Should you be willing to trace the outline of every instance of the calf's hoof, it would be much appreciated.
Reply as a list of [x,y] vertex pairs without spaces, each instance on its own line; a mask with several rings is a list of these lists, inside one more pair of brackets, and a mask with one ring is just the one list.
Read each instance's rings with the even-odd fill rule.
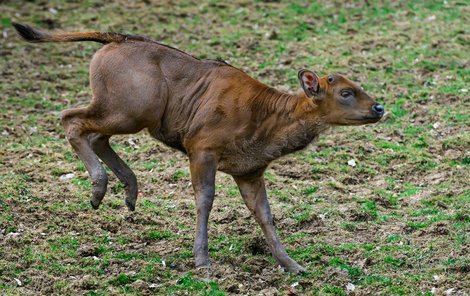
[[306,269],[293,260],[292,259],[288,261],[290,262],[285,262],[285,263],[281,265],[286,271],[291,272],[297,274],[301,273],[306,272]]
[[135,211],[136,201],[134,200],[132,201],[128,199],[125,199],[125,203],[129,210],[131,211]]
[[90,202],[91,205],[94,210],[97,210],[99,207],[101,203],[101,201],[96,201],[98,200],[91,199]]
[[210,264],[206,265],[204,265],[196,267],[196,273],[199,277],[207,279],[211,278],[212,274],[212,269]]
[[297,264],[297,266],[293,267],[286,267],[286,270],[295,274],[300,274],[306,272],[306,269],[301,266]]

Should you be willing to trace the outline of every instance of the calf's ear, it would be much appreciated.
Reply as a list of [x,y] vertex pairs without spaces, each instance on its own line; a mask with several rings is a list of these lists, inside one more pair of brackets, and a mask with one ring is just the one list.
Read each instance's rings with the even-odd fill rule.
[[319,80],[318,76],[313,72],[309,70],[303,69],[298,72],[298,77],[301,85],[304,91],[307,96],[312,98],[317,96],[319,92],[320,89]]

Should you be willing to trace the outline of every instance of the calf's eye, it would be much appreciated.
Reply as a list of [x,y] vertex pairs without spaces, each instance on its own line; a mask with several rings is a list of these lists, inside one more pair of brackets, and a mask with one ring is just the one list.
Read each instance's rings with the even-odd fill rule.
[[341,94],[342,97],[345,98],[351,97],[353,95],[351,91],[344,90],[346,91],[342,91]]

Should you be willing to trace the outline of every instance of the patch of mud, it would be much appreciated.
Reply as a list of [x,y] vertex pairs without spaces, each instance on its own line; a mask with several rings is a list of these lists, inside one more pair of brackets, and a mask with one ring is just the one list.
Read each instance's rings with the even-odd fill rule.
[[348,215],[350,221],[361,222],[363,222],[372,221],[376,219],[376,216],[369,212],[361,211],[355,209],[351,209]]
[[305,180],[318,179],[311,172],[311,166],[304,164],[300,164],[293,159],[289,157],[290,158],[284,158],[275,162],[270,168],[278,175],[289,179],[298,180]]
[[249,241],[249,242],[245,247],[246,251],[250,254],[255,255],[266,255],[270,254],[270,251],[268,246],[264,238],[260,238],[258,237]]

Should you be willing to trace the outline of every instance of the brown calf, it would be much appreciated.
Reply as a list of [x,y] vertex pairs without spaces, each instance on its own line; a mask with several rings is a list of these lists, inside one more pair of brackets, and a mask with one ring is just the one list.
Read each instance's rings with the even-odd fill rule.
[[330,75],[319,78],[313,71],[302,70],[297,74],[304,93],[293,95],[275,90],[250,77],[242,71],[222,61],[196,58],[181,51],[140,36],[94,32],[60,33],[51,34],[39,31],[27,26],[15,23],[15,28],[24,39],[31,42],[97,41],[106,45],[95,53],[90,66],[90,82],[93,95],[88,107],[70,109],[62,112],[62,121],[68,140],[86,167],[92,179],[93,186],[91,205],[97,210],[107,190],[107,174],[101,163],[100,159],[113,171],[126,188],[126,204],[131,211],[135,209],[137,193],[137,181],[133,172],[109,146],[109,138],[116,134],[131,134],[146,129],[152,136],[166,144],[183,152],[189,156],[191,177],[196,199],[197,216],[194,252],[197,267],[209,266],[207,225],[214,198],[214,183],[217,170],[232,175],[238,186],[245,203],[261,227],[271,252],[280,265],[292,273],[305,270],[288,256],[275,231],[266,192],[263,174],[270,162],[282,156],[304,148],[330,125],[358,125],[377,122],[382,117],[384,110],[359,87],[342,75]]

